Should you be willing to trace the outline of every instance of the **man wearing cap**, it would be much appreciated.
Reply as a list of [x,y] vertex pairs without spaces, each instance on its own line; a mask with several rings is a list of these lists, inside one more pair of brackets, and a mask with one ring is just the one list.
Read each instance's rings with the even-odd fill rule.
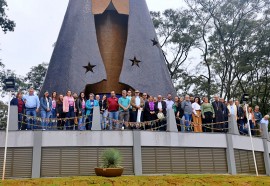
[[[31,130],[29,129],[37,128],[36,126],[35,128],[36,122],[36,117],[38,110],[39,112],[40,102],[38,96],[34,94],[34,89],[31,87],[29,90],[29,94],[23,96],[23,100],[25,103],[25,105],[26,115],[29,116],[33,117],[33,119],[27,118],[27,126],[26,130]],[[33,122],[30,122],[31,121]]]
[[[132,113],[131,111],[132,116],[131,118],[131,122],[141,122],[141,113],[144,106],[144,101],[142,97],[140,97],[140,92],[139,90],[135,90],[135,97],[134,95],[131,99]],[[139,119],[138,117],[139,115]]]

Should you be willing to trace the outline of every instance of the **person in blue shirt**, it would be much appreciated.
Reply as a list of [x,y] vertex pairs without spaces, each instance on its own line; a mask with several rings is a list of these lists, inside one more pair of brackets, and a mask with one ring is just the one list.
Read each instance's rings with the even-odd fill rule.
[[49,120],[50,116],[51,118],[52,104],[52,100],[49,96],[49,92],[47,91],[45,91],[44,96],[40,98],[40,110],[42,121],[41,119],[41,124],[42,130],[46,130],[48,128]]
[[[130,101],[131,101],[127,96],[127,92],[128,91],[124,90],[122,92],[122,97],[118,99],[119,109],[119,120],[124,122],[128,122],[129,120],[129,115]],[[117,124],[116,127],[116,129],[119,129],[119,124]]]
[[26,95],[22,98],[25,104],[25,108],[27,117],[27,126],[26,130],[35,129],[37,128],[36,124],[36,120],[37,112],[39,111],[40,103],[38,96],[34,94],[34,89],[31,87],[29,90],[29,94]]
[[92,122],[93,116],[92,118],[93,112],[94,107],[98,107],[99,106],[99,102],[96,100],[94,100],[94,95],[92,92],[89,96],[89,98],[86,102],[86,115],[88,118],[88,122],[89,122],[88,126],[88,130],[91,130],[92,128]]

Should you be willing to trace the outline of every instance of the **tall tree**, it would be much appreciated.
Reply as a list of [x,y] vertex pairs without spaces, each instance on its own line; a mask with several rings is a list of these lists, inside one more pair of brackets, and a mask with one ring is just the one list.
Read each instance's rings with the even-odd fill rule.
[[160,47],[162,48],[164,57],[171,77],[174,83],[176,84],[178,79],[181,78],[184,69],[182,68],[185,61],[187,61],[189,53],[194,46],[198,45],[198,33],[199,31],[192,22],[194,21],[194,17],[190,14],[188,10],[183,9],[179,10],[167,9],[163,13],[159,12],[151,12],[152,19],[158,35],[160,42]]
[[2,29],[2,30],[5,34],[8,31],[14,31],[15,26],[16,26],[15,22],[9,19],[6,13],[6,12],[8,6],[6,0],[0,0],[0,25]]
[[44,63],[39,64],[36,66],[31,67],[30,71],[27,73],[25,78],[26,82],[28,84],[29,88],[30,86],[36,89],[36,90],[40,90],[42,85],[43,85],[44,79],[46,75],[48,67],[48,63],[42,62]]

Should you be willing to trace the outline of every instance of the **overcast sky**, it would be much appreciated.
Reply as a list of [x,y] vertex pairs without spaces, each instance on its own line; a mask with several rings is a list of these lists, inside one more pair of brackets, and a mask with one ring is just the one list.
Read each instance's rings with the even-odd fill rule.
[[[44,62],[49,62],[54,48],[52,46],[57,39],[64,16],[67,6],[69,0],[7,0],[9,8],[7,13],[10,18],[16,22],[16,27],[14,32],[9,32],[5,34],[0,33],[0,58],[5,65],[7,69],[15,70],[16,74],[25,75],[31,67]],[[148,8],[153,11],[162,11],[169,8],[179,8],[183,5],[182,0],[147,0]]]

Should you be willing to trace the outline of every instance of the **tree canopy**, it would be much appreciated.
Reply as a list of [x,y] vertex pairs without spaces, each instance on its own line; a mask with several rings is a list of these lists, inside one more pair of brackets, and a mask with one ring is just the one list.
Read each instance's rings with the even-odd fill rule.
[[0,0],[0,25],[2,29],[2,30],[5,34],[8,31],[14,31],[15,26],[16,26],[15,22],[9,19],[6,13],[6,12],[8,6],[6,0]]
[[215,93],[226,99],[235,98],[240,98],[243,93],[250,93],[252,104],[261,106],[265,113],[269,112],[270,100],[269,76],[270,38],[270,2],[266,0],[184,0],[188,8],[184,8],[177,10],[166,10],[163,12],[151,12],[152,18],[161,43],[161,47],[163,51],[169,51],[173,54],[163,52],[172,78],[179,93],[189,93],[195,95],[212,97]]

